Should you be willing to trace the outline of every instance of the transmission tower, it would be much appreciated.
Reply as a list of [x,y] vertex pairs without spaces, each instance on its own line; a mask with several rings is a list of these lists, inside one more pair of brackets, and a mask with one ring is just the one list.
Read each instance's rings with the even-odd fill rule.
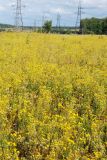
[[[75,29],[75,33],[80,32],[78,33],[83,34],[84,27],[83,29],[81,23],[82,18],[82,14],[84,14],[86,13],[82,11],[84,10],[88,10],[87,9],[89,10],[92,9],[96,9],[96,7],[82,7],[82,3],[80,2],[83,0],[79,0],[78,7],[77,17],[76,22]],[[78,31],[78,29],[79,29],[79,30]]]
[[78,6],[77,19],[76,19],[75,32],[77,33],[79,27],[79,33],[82,33],[81,23],[82,15],[83,11],[82,13],[83,8],[82,7],[81,0],[79,0]]
[[61,16],[58,12],[57,17],[57,22],[56,27],[60,29]]
[[37,20],[35,18],[34,23],[34,31],[37,31]]
[[15,22],[15,26],[16,30],[22,30],[23,28],[23,24],[22,11],[22,4],[21,0],[17,0],[16,5],[16,11]]

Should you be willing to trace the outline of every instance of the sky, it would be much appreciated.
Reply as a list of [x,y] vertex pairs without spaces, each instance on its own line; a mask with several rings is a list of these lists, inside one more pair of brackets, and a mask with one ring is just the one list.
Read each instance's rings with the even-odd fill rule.
[[[22,0],[22,9],[23,19],[24,25],[34,25],[34,21],[37,26],[38,26],[42,24],[43,15],[45,18],[45,20],[51,20],[53,21],[53,25],[56,25],[57,23],[56,18],[57,20],[57,14],[60,14],[61,16],[61,25],[66,26],[75,26],[77,16],[78,0]],[[99,17],[97,18],[107,17],[107,0],[81,0],[82,6],[84,9],[83,8],[82,18],[84,18]],[[15,23],[15,10],[16,0],[0,0],[0,23],[13,24]]]

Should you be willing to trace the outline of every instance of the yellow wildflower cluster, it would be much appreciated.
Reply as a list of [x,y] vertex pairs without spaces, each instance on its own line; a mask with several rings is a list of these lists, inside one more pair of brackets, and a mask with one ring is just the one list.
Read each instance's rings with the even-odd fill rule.
[[32,33],[0,33],[0,160],[107,160],[107,36],[67,36],[51,35]]

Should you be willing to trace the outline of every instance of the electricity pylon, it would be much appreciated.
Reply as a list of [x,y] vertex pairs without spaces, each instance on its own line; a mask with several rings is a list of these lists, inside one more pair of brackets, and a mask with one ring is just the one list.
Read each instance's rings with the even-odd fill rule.
[[16,10],[15,23],[15,27],[17,31],[19,30],[23,30],[23,23],[22,10],[22,4],[21,0],[17,0],[16,5]]
[[35,18],[34,23],[34,31],[37,31],[37,20]]
[[82,33],[82,29],[81,24],[82,14],[83,12],[82,11],[83,9],[81,4],[81,0],[79,0],[78,7],[77,17],[76,22],[75,29],[75,33],[77,33],[79,27],[79,33]]
[[57,22],[56,27],[59,28],[60,28],[61,15],[58,13],[57,16]]

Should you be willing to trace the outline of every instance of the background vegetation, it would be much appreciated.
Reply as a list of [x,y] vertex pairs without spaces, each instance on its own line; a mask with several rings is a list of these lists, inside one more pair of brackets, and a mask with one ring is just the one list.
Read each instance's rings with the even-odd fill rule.
[[82,31],[84,34],[88,34],[86,33],[91,34],[107,34],[107,18],[103,19],[93,18],[89,19],[85,19],[81,21],[81,25]]
[[52,21],[47,20],[47,21],[44,22],[43,28],[43,32],[48,33],[50,33],[52,29]]
[[3,160],[107,160],[107,36],[64,36],[39,34],[19,33],[0,33],[0,159]]
[[[45,21],[43,25],[43,26],[39,27],[41,26],[24,26],[23,29],[25,31],[30,31],[37,32],[42,33],[40,32],[50,33],[67,34],[90,34],[103,35],[107,35],[107,18],[102,19],[94,18],[89,19],[85,18],[87,19],[82,19],[80,24],[80,28],[79,26],[76,28],[72,26],[73,27],[65,26],[56,27],[58,26],[52,26],[52,21],[50,20]],[[11,25],[1,24],[0,25],[0,32],[6,31],[11,32],[9,31],[13,32],[15,29],[15,27]]]

